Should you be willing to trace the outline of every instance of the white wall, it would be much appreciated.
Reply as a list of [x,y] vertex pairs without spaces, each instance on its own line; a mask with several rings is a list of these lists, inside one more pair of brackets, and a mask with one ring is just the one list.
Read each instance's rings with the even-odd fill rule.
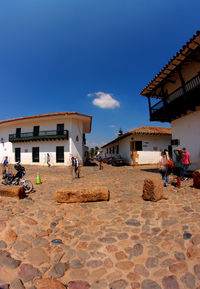
[[[115,150],[115,154],[111,153],[109,149],[113,147],[114,146],[119,145],[119,155],[126,160],[128,164],[132,164],[131,156],[132,152],[130,149],[130,143],[133,141],[142,141],[143,149],[143,150],[138,152],[138,156],[135,161],[139,164],[155,164],[159,162],[160,156],[160,152],[164,150],[164,149],[168,149],[168,145],[170,145],[171,141],[171,136],[161,136],[163,135],[156,136],[132,135],[120,140],[119,141],[104,148],[103,149],[103,156],[107,156],[108,157],[116,155],[116,148]],[[157,151],[154,151],[155,147],[157,147]],[[108,154],[107,151],[107,147],[108,149]]]
[[160,158],[161,152],[159,151],[138,151],[138,157],[136,158],[136,162],[139,164],[158,164],[160,160]]
[[180,145],[178,146],[173,146],[173,149],[181,148],[185,147],[189,152],[191,156],[191,164],[190,169],[193,170],[200,169],[200,111],[195,111],[176,120],[172,121],[172,139],[179,139],[180,141]]
[[[71,155],[78,157],[82,163],[83,157],[83,146],[82,142],[83,128],[83,122],[79,119],[73,119],[68,116],[66,117],[57,117],[23,120],[13,123],[15,122],[6,123],[0,126],[0,142],[2,137],[4,142],[5,143],[0,143],[0,162],[2,163],[5,156],[9,156],[8,157],[10,163],[15,163],[15,148],[21,148],[21,162],[24,164],[43,165],[47,165],[47,153],[49,153],[52,165],[71,165]],[[16,128],[21,128],[21,133],[32,132],[33,130],[33,126],[40,126],[40,131],[55,130],[57,129],[57,124],[61,124],[59,123],[64,123],[64,129],[69,131],[69,140],[56,140],[36,141],[20,142],[12,143],[8,141],[9,134],[16,134]],[[56,146],[64,146],[64,163],[56,163]],[[32,147],[40,147],[40,163],[32,163]]]

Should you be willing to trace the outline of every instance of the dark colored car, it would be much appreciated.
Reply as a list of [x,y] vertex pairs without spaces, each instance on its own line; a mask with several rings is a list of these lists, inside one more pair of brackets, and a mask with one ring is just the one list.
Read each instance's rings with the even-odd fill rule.
[[121,158],[113,158],[112,162],[112,166],[123,166],[127,164],[126,162],[127,161]]
[[114,159],[114,157],[109,157],[107,160],[107,164],[112,164],[112,163]]

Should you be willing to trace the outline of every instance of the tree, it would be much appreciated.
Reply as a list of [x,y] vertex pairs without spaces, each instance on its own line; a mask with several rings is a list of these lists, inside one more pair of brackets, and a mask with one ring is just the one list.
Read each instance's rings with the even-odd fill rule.
[[91,148],[90,151],[90,157],[94,157],[95,152],[94,148]]
[[121,128],[120,128],[118,132],[118,136],[124,135],[123,134],[123,132]]
[[97,146],[95,146],[95,154],[96,156],[98,149],[99,151],[99,147]]

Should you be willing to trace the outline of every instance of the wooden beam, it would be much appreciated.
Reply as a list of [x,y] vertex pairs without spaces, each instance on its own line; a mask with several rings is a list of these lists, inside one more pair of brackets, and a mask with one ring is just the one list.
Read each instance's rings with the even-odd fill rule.
[[152,115],[151,102],[150,96],[148,96],[148,103],[149,107],[150,119]]
[[168,64],[176,67],[178,66],[172,63]]
[[192,59],[197,62],[200,63],[200,59],[198,59],[194,56],[191,56]]
[[178,71],[179,79],[180,79],[183,92],[183,100],[184,110],[184,114],[186,111],[186,103],[187,99],[186,98],[187,96],[186,95],[185,82],[182,75],[180,67],[177,71]]
[[200,45],[200,43],[198,43],[198,42],[194,40],[193,42],[198,45]]

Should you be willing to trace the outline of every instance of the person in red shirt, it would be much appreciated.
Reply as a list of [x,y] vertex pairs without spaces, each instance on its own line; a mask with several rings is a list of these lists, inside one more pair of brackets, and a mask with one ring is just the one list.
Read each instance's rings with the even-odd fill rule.
[[181,176],[181,180],[183,181],[185,172],[188,168],[190,164],[190,156],[189,152],[185,149],[187,148],[183,148],[182,151],[182,156],[183,154],[182,161],[183,167]]

